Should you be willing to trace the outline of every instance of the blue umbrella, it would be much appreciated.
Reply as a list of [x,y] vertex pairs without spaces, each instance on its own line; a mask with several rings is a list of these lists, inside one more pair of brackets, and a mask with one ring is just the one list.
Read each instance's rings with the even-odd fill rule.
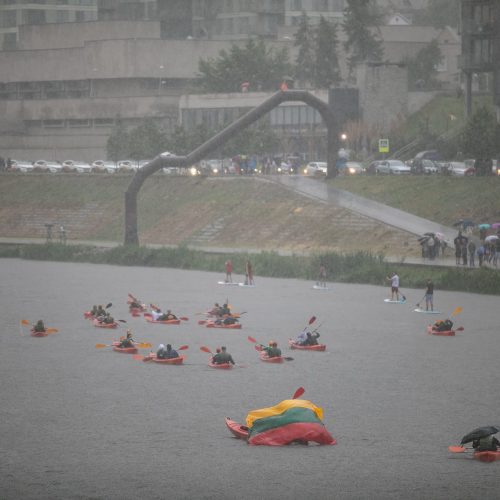
[[489,229],[491,227],[490,224],[484,223],[485,224],[481,224],[477,227],[480,229]]

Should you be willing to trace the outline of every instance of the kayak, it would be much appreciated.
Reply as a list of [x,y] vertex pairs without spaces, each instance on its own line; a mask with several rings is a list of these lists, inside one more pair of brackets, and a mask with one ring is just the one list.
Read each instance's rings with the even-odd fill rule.
[[114,329],[118,327],[118,322],[108,323],[101,322],[94,318],[93,320],[93,324],[95,327],[102,328]]
[[237,438],[246,440],[248,437],[248,427],[240,424],[232,420],[228,417],[226,417],[225,420],[226,425],[231,433]]
[[165,364],[178,365],[182,364],[185,358],[185,356],[180,356],[173,358],[158,358],[155,354],[151,354],[147,357],[145,357],[143,361],[148,361],[150,360],[156,363],[161,364]]
[[44,331],[38,332],[33,329],[30,330],[30,335],[34,337],[45,337],[49,335],[47,331],[46,330]]
[[[239,313],[232,313],[230,314],[226,314],[222,315],[223,320],[224,319],[228,317],[232,317],[238,319],[240,318],[241,314]],[[205,313],[207,317],[215,317],[219,316],[217,314],[212,312],[213,311],[208,311]]]
[[177,325],[181,323],[181,319],[161,320],[154,320],[151,314],[149,313],[144,313],[144,317],[148,322],[153,323],[164,324]]
[[83,314],[85,319],[92,319],[93,317],[93,315],[91,311],[85,311]]
[[234,366],[230,363],[219,363],[221,364],[214,363],[212,362],[212,358],[210,358],[209,361],[208,365],[213,368],[220,369],[230,369]]
[[384,298],[384,302],[388,303],[397,304],[402,304],[406,303],[406,300],[394,300],[386,298],[385,300]]
[[142,308],[138,308],[132,307],[134,308],[130,308],[129,311],[133,317],[139,317],[144,310]]
[[260,359],[265,362],[276,363],[283,363],[284,360],[282,356],[269,357],[265,351],[261,351],[259,354]]
[[418,308],[417,308],[413,310],[415,311],[413,312],[428,314],[441,314],[441,312],[436,310],[425,310]]
[[239,323],[229,324],[230,325],[222,324],[218,324],[212,321],[210,321],[206,323],[206,327],[209,328],[216,328],[235,329],[241,329],[242,327],[243,326]]
[[433,329],[432,325],[428,325],[427,329],[427,333],[431,335],[442,336],[455,336],[455,330],[439,331]]
[[121,342],[116,341],[114,342],[113,343],[113,350],[117,352],[128,354],[136,354],[138,351],[137,347],[119,347],[120,343]]
[[484,462],[493,462],[499,460],[500,460],[500,451],[475,451],[473,455],[477,460]]
[[305,350],[318,351],[325,351],[326,349],[326,345],[322,344],[312,345],[301,345],[296,343],[293,339],[289,339],[288,342],[291,349]]

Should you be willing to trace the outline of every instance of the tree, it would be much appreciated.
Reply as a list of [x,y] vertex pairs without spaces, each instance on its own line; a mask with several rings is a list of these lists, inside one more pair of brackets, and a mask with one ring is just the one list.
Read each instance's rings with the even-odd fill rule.
[[112,160],[115,161],[126,158],[128,154],[127,144],[128,146],[129,135],[122,121],[118,120],[116,125],[108,138],[107,143],[107,157]]
[[298,29],[295,35],[294,47],[298,47],[298,52],[295,61],[295,69],[294,73],[297,80],[303,84],[306,82],[312,82],[316,66],[316,55],[314,35],[314,31],[311,27],[308,16],[305,12],[302,12]]
[[497,124],[495,114],[485,106],[481,106],[474,112],[465,125],[461,138],[461,142],[462,152],[467,156],[476,159],[476,169],[477,175],[491,175],[491,165],[490,161],[498,152],[500,141],[500,126]]
[[280,50],[269,47],[262,40],[256,41],[250,38],[243,47],[233,44],[229,51],[221,50],[218,58],[199,61],[199,84],[202,90],[209,92],[239,92],[242,82],[250,82],[250,89],[267,91],[272,90],[278,90],[284,76],[291,73],[292,67],[289,61],[288,49],[284,48]]
[[128,146],[127,144],[128,153],[127,157],[137,160],[151,158],[155,157],[163,151],[165,144],[165,134],[151,119],[143,121],[140,125],[129,132]]
[[418,25],[433,26],[437,28],[444,28],[445,26],[458,27],[458,13],[459,9],[456,0],[429,0],[426,9],[416,11],[413,20],[413,24]]
[[344,19],[342,26],[348,39],[344,43],[344,48],[349,54],[347,60],[351,75],[357,63],[368,61],[380,61],[383,56],[383,48],[381,38],[376,32],[374,33],[373,28],[380,26],[382,19],[377,10],[376,3],[372,0],[346,0],[347,4],[344,10]]
[[408,71],[408,80],[410,89],[430,89],[435,88],[438,83],[436,78],[437,72],[437,67],[440,63],[443,57],[440,49],[437,40],[433,40],[419,51],[414,58],[407,59]]
[[315,38],[316,52],[314,78],[314,82],[317,87],[326,88],[341,81],[341,77],[337,52],[337,47],[338,43],[337,36],[337,28],[335,23],[327,21],[323,16],[321,16]]

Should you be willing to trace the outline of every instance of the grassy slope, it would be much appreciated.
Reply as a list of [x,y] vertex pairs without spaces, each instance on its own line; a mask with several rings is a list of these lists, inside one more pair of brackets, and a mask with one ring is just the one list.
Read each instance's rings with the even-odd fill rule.
[[363,177],[343,177],[330,181],[334,186],[384,203],[445,225],[451,225],[460,218],[473,220],[477,223],[500,221],[500,178],[491,177],[487,178],[465,178],[434,176],[367,176]]

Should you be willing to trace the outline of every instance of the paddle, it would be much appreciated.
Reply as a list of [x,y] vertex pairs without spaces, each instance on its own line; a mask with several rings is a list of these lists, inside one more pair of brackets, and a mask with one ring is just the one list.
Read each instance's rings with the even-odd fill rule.
[[305,390],[303,387],[299,387],[295,392],[292,397],[292,399],[296,399],[300,397],[300,396],[304,394]]
[[463,453],[471,450],[470,448],[466,448],[462,446],[449,446],[448,449],[450,452],[455,453]]
[[457,315],[461,312],[462,312],[463,308],[461,306],[457,306],[454,310],[449,317],[450,318],[451,318]]
[[[134,342],[134,347],[143,348],[150,348],[153,346],[149,343],[140,343],[136,342],[135,344]],[[95,347],[96,348],[113,347],[115,347],[115,345],[111,344],[112,345],[100,344],[96,344]]]
[[422,302],[426,296],[426,294],[424,294],[424,295],[416,305],[417,308],[420,308],[420,302]]

